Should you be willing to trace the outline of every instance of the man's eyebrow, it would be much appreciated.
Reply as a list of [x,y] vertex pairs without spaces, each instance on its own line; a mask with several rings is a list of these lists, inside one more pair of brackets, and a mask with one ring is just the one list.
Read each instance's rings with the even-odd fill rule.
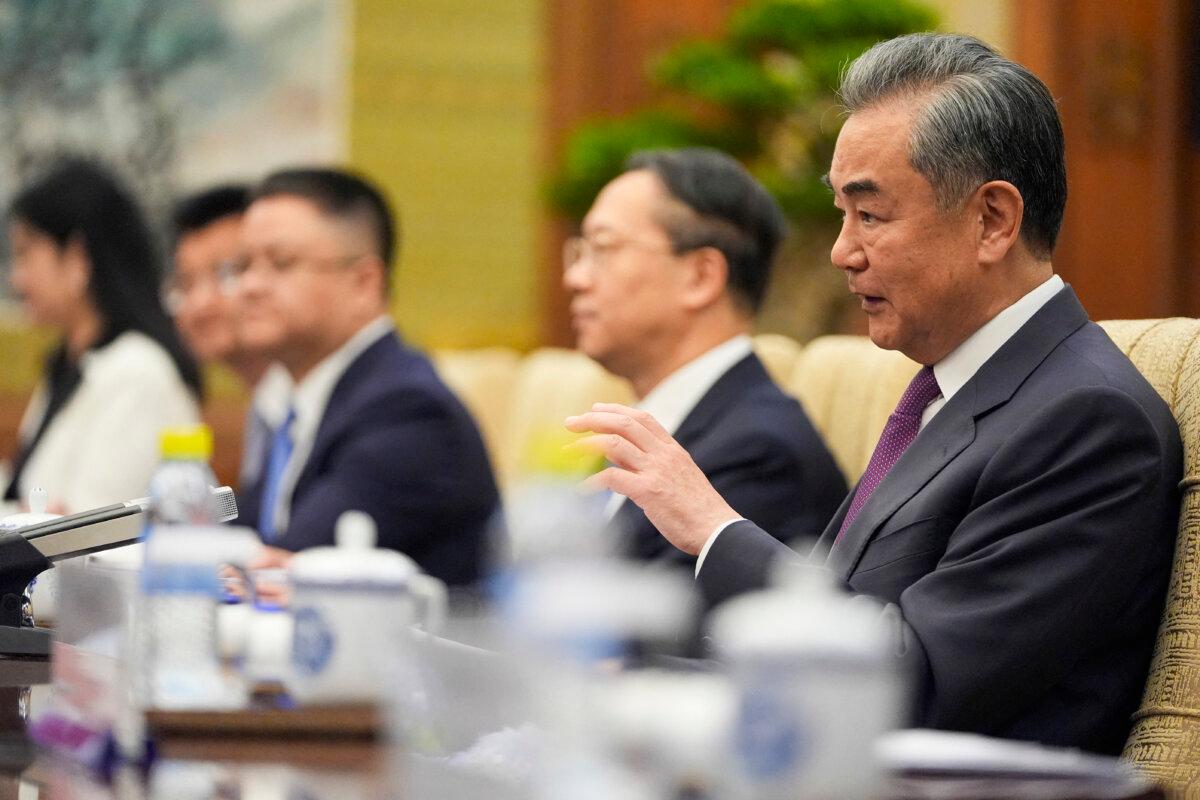
[[[867,194],[876,195],[880,193],[878,185],[873,181],[869,179],[863,179],[861,180],[851,181],[841,187],[841,193],[847,196],[851,196]],[[836,192],[829,177],[828,173],[821,176],[820,181],[826,188]]]
[[591,235],[608,233],[612,233],[612,227],[603,222],[589,224],[585,221],[580,228],[580,234],[585,235]]

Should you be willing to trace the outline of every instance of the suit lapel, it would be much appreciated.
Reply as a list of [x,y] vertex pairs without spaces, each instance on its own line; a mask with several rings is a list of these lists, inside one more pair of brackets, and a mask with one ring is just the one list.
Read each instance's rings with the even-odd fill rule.
[[751,353],[728,369],[709,389],[684,419],[673,436],[683,446],[691,452],[694,445],[711,432],[712,428],[729,409],[739,397],[762,383],[771,380],[763,365],[756,355]]
[[850,577],[868,545],[890,518],[974,440],[976,419],[1008,401],[1029,376],[1064,339],[1087,322],[1087,315],[1068,285],[1052,298],[993,355],[927,425],[875,490],[836,546],[831,546],[848,506],[845,502],[817,545],[829,548],[826,565],[843,579]]
[[975,434],[974,419],[962,393],[970,391],[964,386],[937,414],[904,453],[876,489],[840,540],[829,552],[827,566],[845,580],[849,577],[870,540],[884,523],[973,441]]
[[[731,367],[716,381],[684,419],[674,434],[676,441],[695,457],[695,449],[705,437],[711,435],[713,429],[741,395],[771,378],[756,355],[751,353]],[[619,535],[630,537],[629,548],[636,550],[643,545],[639,531],[649,526],[655,539],[660,535],[652,527],[640,508],[632,501],[624,500],[608,524]]]
[[327,402],[310,449],[292,490],[292,498],[297,497],[316,476],[320,465],[331,447],[342,435],[344,430],[356,423],[356,414],[360,402],[356,399],[366,387],[365,378],[375,370],[389,348],[400,348],[398,337],[392,332],[373,343],[353,360],[336,382]]

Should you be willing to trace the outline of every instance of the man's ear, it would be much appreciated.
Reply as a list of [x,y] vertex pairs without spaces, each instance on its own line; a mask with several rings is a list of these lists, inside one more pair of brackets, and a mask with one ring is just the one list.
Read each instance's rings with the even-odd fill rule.
[[686,307],[696,310],[710,306],[726,293],[729,277],[729,266],[723,253],[716,247],[702,247],[684,254],[688,268],[683,298]]
[[356,287],[362,291],[364,296],[383,299],[386,295],[387,273],[388,266],[376,255],[368,254],[360,257],[354,266],[356,270]]
[[979,216],[979,262],[987,264],[998,263],[1006,257],[1019,238],[1023,216],[1024,202],[1019,190],[1007,181],[997,180],[985,183],[977,189],[972,198],[972,202]]

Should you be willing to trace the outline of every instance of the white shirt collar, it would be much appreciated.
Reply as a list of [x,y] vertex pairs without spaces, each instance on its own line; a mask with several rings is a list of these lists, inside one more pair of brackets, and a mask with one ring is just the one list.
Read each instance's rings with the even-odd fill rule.
[[933,366],[934,374],[945,402],[957,393],[995,353],[1046,303],[1065,286],[1062,278],[1053,274],[1049,279],[1003,310],[969,337],[949,354]]
[[[746,335],[737,335],[704,353],[678,369],[662,381],[638,403],[637,407],[650,413],[669,432],[674,435],[683,422],[713,385],[731,368],[752,352],[752,339]],[[626,499],[624,495],[613,493],[605,505],[606,518],[611,519]]]
[[726,372],[752,352],[752,341],[748,335],[738,335],[709,350],[669,375],[638,403],[639,408],[652,414],[663,427],[673,435],[702,398]]
[[253,388],[251,402],[254,412],[272,429],[276,428],[286,417],[294,387],[289,373],[280,363],[274,362],[269,365]]

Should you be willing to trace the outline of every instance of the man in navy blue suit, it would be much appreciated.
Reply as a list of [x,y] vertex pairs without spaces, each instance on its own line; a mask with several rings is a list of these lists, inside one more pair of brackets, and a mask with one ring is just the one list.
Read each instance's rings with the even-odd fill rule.
[[361,177],[333,169],[296,169],[271,174],[258,188],[243,220],[241,256],[235,268],[244,345],[280,362],[293,380],[289,408],[272,436],[256,481],[241,490],[242,519],[256,526],[263,541],[273,549],[264,562],[286,560],[286,553],[333,543],[335,523],[344,510],[366,511],[376,522],[379,545],[410,555],[425,571],[454,585],[477,580],[485,557],[487,531],[499,506],[498,492],[480,435],[467,411],[434,372],[427,358],[401,342],[386,312],[396,229],[384,197]]
[[[601,191],[582,223],[582,235],[566,243],[563,284],[572,295],[571,312],[578,348],[610,371],[630,381],[642,409],[654,416],[683,446],[730,505],[784,542],[819,536],[845,494],[846,484],[833,458],[798,403],[777,387],[751,348],[752,318],[762,302],[776,250],[786,231],[783,215],[771,195],[735,160],[715,150],[697,148],[636,154],[622,173]],[[669,545],[635,503],[615,494],[607,505],[613,527],[630,555],[645,559],[693,564],[695,558]]]
[[[863,478],[834,516],[814,553],[850,590],[887,602],[904,652],[920,680],[916,723],[1111,753],[1120,752],[1142,691],[1171,567],[1183,459],[1177,427],[1166,404],[1086,312],[1052,267],[1051,258],[1067,199],[1062,127],[1050,91],[1029,71],[968,36],[916,34],[876,44],[849,67],[840,91],[848,116],[838,139],[827,179],[844,222],[831,255],[867,315],[871,340],[924,364],[890,419]],[[699,583],[711,600],[764,585],[772,560],[791,554],[721,498],[686,453],[650,415],[622,406],[603,406],[568,422],[569,428],[603,433],[597,441],[613,465],[593,482],[630,496],[675,546],[700,556]]]

